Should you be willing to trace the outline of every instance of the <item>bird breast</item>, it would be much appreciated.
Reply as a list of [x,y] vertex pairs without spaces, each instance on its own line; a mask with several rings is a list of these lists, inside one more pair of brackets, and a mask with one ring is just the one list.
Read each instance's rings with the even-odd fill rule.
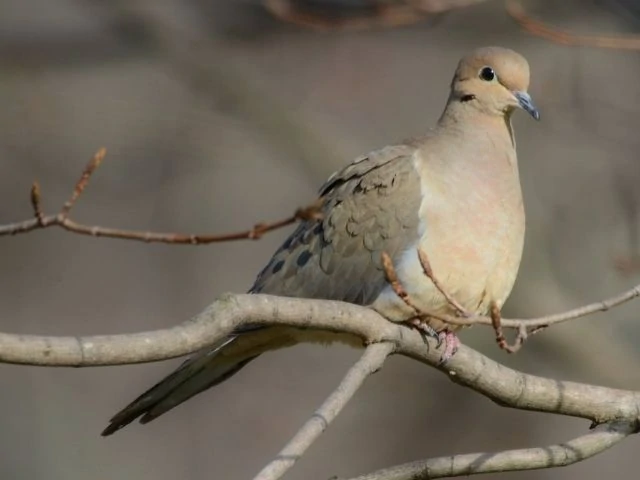
[[[427,254],[435,276],[447,291],[468,310],[481,314],[486,313],[492,301],[502,305],[512,289],[521,259],[524,235],[524,214],[515,151],[509,149],[505,158],[483,158],[481,152],[473,159],[477,164],[470,166],[460,162],[433,161],[429,157],[415,158],[416,168],[421,177],[422,200],[420,210],[420,238],[416,245],[404,252],[397,266],[398,276],[412,298],[423,310],[444,313],[454,313],[442,295],[425,275],[417,255],[417,247]],[[460,158],[469,158],[468,153]]]

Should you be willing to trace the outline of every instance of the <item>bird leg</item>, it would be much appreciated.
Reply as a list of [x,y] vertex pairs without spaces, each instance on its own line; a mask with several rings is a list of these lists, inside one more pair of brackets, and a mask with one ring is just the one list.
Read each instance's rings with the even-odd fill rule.
[[[424,273],[431,281],[437,290],[443,295],[447,302],[455,311],[457,316],[465,317],[469,317],[473,315],[449,293],[438,280],[433,271],[426,252],[418,248],[418,257]],[[460,345],[460,340],[454,332],[447,328],[438,334],[439,345],[445,342],[445,349],[440,360],[439,365],[446,363],[457,351]]]
[[[398,278],[390,256],[386,252],[382,252],[381,257],[386,280],[390,285],[397,296],[410,308],[414,311],[414,315],[404,322],[409,327],[417,330],[426,342],[427,337],[435,338],[438,341],[437,346],[439,349],[444,341],[445,345],[444,351],[438,363],[439,366],[445,363],[455,354],[460,344],[459,338],[453,332],[446,328],[438,333],[429,323],[429,318],[436,318],[446,323],[446,318],[439,318],[438,315],[422,312],[418,306],[412,300],[408,293],[404,288]],[[460,310],[456,309],[459,313],[466,312],[461,306]],[[433,282],[435,277],[430,276]],[[444,295],[448,298],[453,298],[446,295]]]
[[503,332],[501,321],[502,319],[500,306],[494,301],[490,304],[490,316],[496,337],[496,341],[499,347],[509,353],[514,353],[520,350],[527,338],[529,333],[524,325],[521,326],[514,342],[512,345],[509,344]]
[[431,281],[435,287],[445,298],[448,304],[455,310],[457,315],[464,317],[468,317],[472,314],[451,295],[447,292],[434,274],[426,253],[422,250],[418,248],[418,255],[420,263],[425,274]]
[[419,320],[425,316],[418,306],[413,302],[408,293],[401,284],[396,272],[391,257],[385,252],[381,252],[381,259],[386,281],[390,284],[394,292],[407,306],[413,310],[415,314],[410,321]]
[[381,256],[384,274],[386,280],[390,285],[394,292],[415,314],[404,322],[408,327],[416,329],[424,338],[429,337],[437,339],[439,342],[438,347],[441,341],[438,332],[428,324],[428,319],[430,315],[422,311],[412,300],[408,293],[401,284],[394,267],[391,258],[386,252],[382,252]]

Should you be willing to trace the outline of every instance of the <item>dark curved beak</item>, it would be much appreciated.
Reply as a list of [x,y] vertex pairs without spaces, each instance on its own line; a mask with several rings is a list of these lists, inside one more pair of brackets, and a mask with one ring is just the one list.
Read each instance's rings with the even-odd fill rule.
[[527,92],[519,91],[513,92],[513,93],[519,104],[521,108],[527,112],[536,120],[540,120],[540,115],[538,110],[534,104],[530,96]]

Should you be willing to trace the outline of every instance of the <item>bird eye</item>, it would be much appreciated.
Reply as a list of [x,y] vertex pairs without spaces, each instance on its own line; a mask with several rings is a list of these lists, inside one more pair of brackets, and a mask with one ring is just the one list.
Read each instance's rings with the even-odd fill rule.
[[494,80],[496,76],[495,72],[494,71],[491,67],[486,66],[481,69],[479,73],[479,77],[483,80],[489,82]]

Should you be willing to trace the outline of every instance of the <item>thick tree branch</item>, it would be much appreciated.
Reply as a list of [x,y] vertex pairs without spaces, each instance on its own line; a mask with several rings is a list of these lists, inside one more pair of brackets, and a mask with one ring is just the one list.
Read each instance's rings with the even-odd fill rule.
[[637,423],[619,422],[600,426],[585,435],[573,439],[565,443],[535,448],[507,450],[502,452],[466,454],[441,457],[418,461],[380,470],[372,473],[352,478],[348,480],[423,480],[509,471],[518,471],[567,466],[584,460],[605,451],[623,440],[628,436],[637,432]]
[[337,416],[362,385],[368,376],[378,371],[386,359],[394,351],[394,343],[383,342],[369,345],[360,359],[348,372],[340,384],[281,451],[276,458],[262,469],[253,480],[276,480],[287,472]]
[[[377,345],[369,349],[361,363],[348,374],[340,388],[321,407],[319,416],[314,416],[284,449],[280,456],[258,475],[259,480],[275,480],[285,473],[327,426],[321,419],[332,420],[357,389],[364,379],[392,351],[435,367],[455,382],[470,388],[503,406],[513,408],[572,416],[590,420],[593,425],[615,422],[637,425],[640,418],[640,392],[620,390],[598,386],[562,381],[525,374],[508,368],[463,345],[445,365],[440,365],[441,354],[434,339],[426,340],[417,332],[387,320],[368,308],[341,302],[244,294],[224,296],[191,320],[173,328],[126,335],[79,337],[43,337],[24,335],[0,334],[0,362],[56,366],[77,366],[108,365],[146,362],[184,355],[205,347],[226,336],[241,325],[286,325],[299,328],[324,330],[358,337],[367,345]],[[516,456],[497,454],[491,457],[499,460],[487,461],[484,468],[516,468],[539,468],[541,457],[533,455],[535,450],[518,451],[527,456],[516,462]],[[464,466],[479,459],[478,455],[454,457]],[[601,438],[588,436],[574,441],[581,445],[584,440]],[[433,461],[427,461],[427,467],[432,468]]]
[[[44,337],[25,335],[0,334],[0,362],[36,365],[80,367],[148,362],[185,355],[207,346],[229,334],[238,326],[247,324],[278,325],[318,329],[351,335],[361,338],[365,344],[387,341],[395,344],[395,352],[436,367],[441,354],[434,341],[429,340],[427,345],[418,333],[384,319],[371,309],[341,302],[243,294],[224,296],[194,318],[173,328],[133,334],[83,337]],[[463,345],[456,354],[446,365],[437,367],[453,381],[471,388],[501,405],[514,408],[567,415],[588,419],[598,424],[619,420],[635,421],[640,409],[640,393],[544,378],[526,374],[510,369]]]

